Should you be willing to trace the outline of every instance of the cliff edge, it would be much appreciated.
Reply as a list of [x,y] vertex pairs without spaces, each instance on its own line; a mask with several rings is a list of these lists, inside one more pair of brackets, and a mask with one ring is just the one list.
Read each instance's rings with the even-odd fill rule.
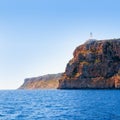
[[101,88],[99,89],[106,88],[120,88],[120,39],[112,39],[110,40],[96,40],[88,41],[82,45],[78,46],[75,50],[73,54],[73,57],[69,62],[66,67],[66,69],[64,73],[59,81],[59,85],[58,88],[61,89],[74,89],[93,88]]
[[61,79],[62,73],[57,73],[59,74],[50,74],[42,76],[30,78],[26,78],[24,81],[23,85],[19,87],[21,88],[18,89],[54,89],[58,88],[59,81],[60,77]]

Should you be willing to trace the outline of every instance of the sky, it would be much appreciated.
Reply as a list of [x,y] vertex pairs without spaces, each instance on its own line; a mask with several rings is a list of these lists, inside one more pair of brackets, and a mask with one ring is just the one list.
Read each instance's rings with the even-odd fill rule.
[[93,32],[93,37],[97,39],[101,39],[120,38],[120,4],[120,0],[0,0],[0,89],[16,89],[23,83],[25,78],[40,76],[46,74],[51,74],[55,73],[64,72],[67,64],[69,60],[73,57],[73,52],[75,48],[86,41],[89,37],[90,32]]

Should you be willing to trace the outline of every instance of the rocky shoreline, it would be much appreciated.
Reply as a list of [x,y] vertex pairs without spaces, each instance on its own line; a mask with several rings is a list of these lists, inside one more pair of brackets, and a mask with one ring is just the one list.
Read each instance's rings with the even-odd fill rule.
[[[35,79],[34,78],[31,83],[31,80],[32,79],[25,80],[24,84],[19,88],[24,89],[37,89],[42,88],[46,89],[46,88],[65,89],[119,89],[120,87],[120,39],[112,39],[110,40],[89,40],[85,43],[81,45],[76,48],[73,54],[73,58],[69,61],[66,67],[66,69],[64,73],[59,75],[59,77],[55,78],[54,76],[54,81],[50,82],[51,83],[47,82],[52,79],[48,79],[46,84],[46,86],[44,84],[36,83]],[[50,83],[50,87],[45,87],[48,86],[49,86]],[[44,81],[44,79],[40,80],[43,81]],[[25,87],[28,86],[30,87]]]

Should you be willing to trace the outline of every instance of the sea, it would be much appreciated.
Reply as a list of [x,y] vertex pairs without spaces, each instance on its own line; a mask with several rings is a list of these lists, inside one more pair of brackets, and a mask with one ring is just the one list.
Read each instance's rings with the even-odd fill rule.
[[0,120],[120,120],[120,90],[1,90],[0,93]]

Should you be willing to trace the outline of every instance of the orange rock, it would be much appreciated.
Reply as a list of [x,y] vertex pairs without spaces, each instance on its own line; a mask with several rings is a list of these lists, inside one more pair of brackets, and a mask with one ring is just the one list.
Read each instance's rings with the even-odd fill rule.
[[120,72],[119,74],[120,68],[120,39],[114,39],[112,40],[103,40],[88,42],[82,45],[78,46],[75,50],[73,54],[73,57],[67,65],[64,75],[59,81],[59,89],[71,89],[76,88],[74,89],[89,88],[120,88]]

